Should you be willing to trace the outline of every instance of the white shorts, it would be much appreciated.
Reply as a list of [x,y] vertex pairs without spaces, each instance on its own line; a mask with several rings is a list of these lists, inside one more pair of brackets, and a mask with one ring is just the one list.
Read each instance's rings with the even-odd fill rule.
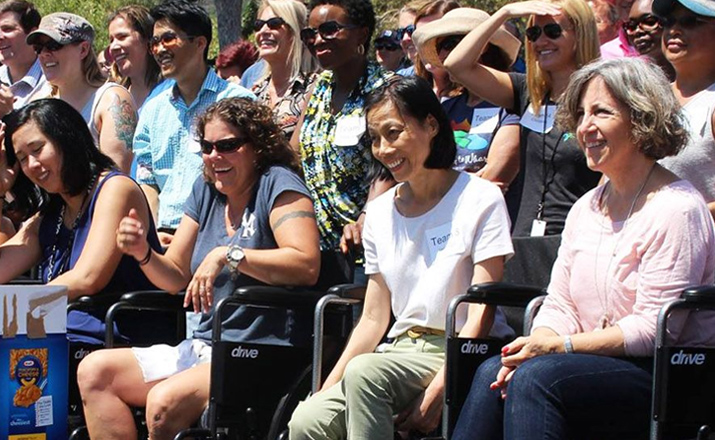
[[142,371],[144,381],[147,383],[167,378],[173,375],[198,365],[205,363],[210,362],[211,358],[212,347],[205,342],[197,339],[188,339],[183,341],[178,346],[172,346],[165,344],[160,344],[142,348],[138,347],[132,347],[132,351]]

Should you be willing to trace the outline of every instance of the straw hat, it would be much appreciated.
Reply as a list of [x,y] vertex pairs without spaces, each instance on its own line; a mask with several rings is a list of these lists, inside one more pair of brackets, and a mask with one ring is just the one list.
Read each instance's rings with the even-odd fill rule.
[[[442,66],[437,53],[436,44],[438,38],[453,35],[465,35],[488,19],[490,15],[484,11],[473,8],[459,8],[449,11],[440,19],[419,26],[412,35],[413,41],[418,48],[422,61],[436,66]],[[506,53],[512,64],[516,59],[522,43],[502,26],[491,37],[489,42],[499,48]]]

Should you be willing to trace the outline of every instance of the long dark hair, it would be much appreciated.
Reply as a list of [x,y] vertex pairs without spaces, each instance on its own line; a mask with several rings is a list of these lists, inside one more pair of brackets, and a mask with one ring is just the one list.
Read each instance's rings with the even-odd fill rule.
[[[62,157],[61,178],[66,192],[72,196],[78,195],[85,191],[95,176],[102,171],[117,167],[110,158],[99,151],[83,117],[71,105],[60,99],[41,99],[30,103],[23,107],[12,112],[4,117],[3,121],[6,125],[4,145],[5,145],[8,166],[12,168],[17,162],[13,141],[13,134],[21,127],[28,123],[34,123],[59,151]],[[39,210],[43,213],[50,209],[60,206],[63,202],[59,194],[50,194],[33,184],[21,171],[12,189],[18,208],[23,209],[23,215],[30,216]]]

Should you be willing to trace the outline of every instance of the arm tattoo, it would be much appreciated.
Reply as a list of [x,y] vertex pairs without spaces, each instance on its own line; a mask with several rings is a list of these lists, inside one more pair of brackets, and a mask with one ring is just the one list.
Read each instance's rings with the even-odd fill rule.
[[117,95],[113,95],[113,101],[108,108],[114,120],[116,135],[117,133],[117,138],[125,143],[125,148],[130,151],[132,150],[133,137],[137,122],[136,114],[129,101],[121,98]]
[[295,211],[286,214],[276,221],[272,228],[274,232],[285,222],[290,219],[297,218],[315,218],[314,212],[310,211]]

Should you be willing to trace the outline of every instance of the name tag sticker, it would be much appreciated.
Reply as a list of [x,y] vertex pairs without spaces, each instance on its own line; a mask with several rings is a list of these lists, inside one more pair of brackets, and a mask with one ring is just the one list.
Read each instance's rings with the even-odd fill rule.
[[366,129],[366,120],[364,116],[349,116],[338,119],[337,124],[335,129],[334,144],[338,146],[352,146],[358,144]]
[[491,134],[496,127],[499,121],[499,108],[476,108],[473,112],[470,131],[468,132],[471,134]]
[[530,105],[520,120],[521,125],[537,133],[549,133],[553,127],[554,119],[556,111],[556,106],[552,105],[547,106],[541,106],[538,116],[534,114]]
[[429,229],[425,231],[430,257],[430,261],[433,261],[439,251],[444,250],[451,235],[451,231],[452,227],[451,223],[445,223],[445,224]]
[[187,147],[189,152],[197,154],[201,154],[201,149],[200,145],[198,141],[198,137],[193,128],[189,131],[189,134],[187,140]]

